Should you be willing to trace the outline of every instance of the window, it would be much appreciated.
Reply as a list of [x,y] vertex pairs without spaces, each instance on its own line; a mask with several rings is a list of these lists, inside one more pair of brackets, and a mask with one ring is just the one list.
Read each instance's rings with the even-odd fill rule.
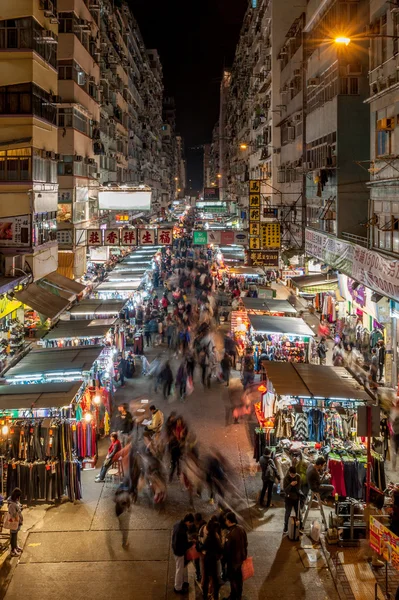
[[57,35],[51,34],[54,42],[42,40],[42,34],[43,28],[31,17],[5,20],[0,21],[0,49],[29,49],[33,50],[52,66],[56,69],[57,63]]
[[73,128],[89,136],[90,130],[89,121],[87,117],[85,116],[75,108],[60,108],[58,111],[58,127],[63,128]]
[[359,81],[357,77],[348,77],[346,78],[341,78],[340,81],[340,94],[343,95],[357,95],[359,92]]
[[383,156],[391,154],[391,131],[387,130],[381,130],[377,132],[377,156]]
[[0,151],[0,181],[25,181],[31,179],[31,148],[26,148],[24,149],[18,149],[14,150]]
[[0,87],[0,114],[27,114],[37,116],[46,120],[51,123],[55,123],[56,107],[51,101],[50,95],[35,84],[28,83],[16,85]]
[[59,22],[59,30],[58,28],[59,33],[73,33],[74,31],[74,22],[76,18],[73,12],[61,12],[58,14]]

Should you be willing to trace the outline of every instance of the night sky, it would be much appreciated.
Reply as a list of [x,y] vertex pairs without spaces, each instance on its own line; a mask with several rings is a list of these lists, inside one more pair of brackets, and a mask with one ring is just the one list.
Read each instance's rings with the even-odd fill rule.
[[177,109],[177,130],[184,137],[188,167],[188,177],[194,190],[200,190],[202,186],[202,151],[189,148],[211,141],[212,129],[218,118],[219,104],[219,88],[223,67],[231,66],[244,14],[249,0],[130,0],[131,7],[137,20],[147,48],[157,48],[163,65],[165,95],[175,97]]

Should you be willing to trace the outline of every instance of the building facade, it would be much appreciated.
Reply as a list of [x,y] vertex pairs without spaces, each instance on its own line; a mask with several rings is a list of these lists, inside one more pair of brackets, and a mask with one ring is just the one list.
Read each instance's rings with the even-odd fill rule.
[[30,2],[4,2],[1,7],[0,22],[0,70],[1,74],[0,101],[0,218],[2,223],[0,241],[0,251],[2,255],[1,275],[11,276],[28,272],[35,281],[58,268],[56,225],[58,186],[57,171],[58,149],[57,118],[58,85],[57,70],[58,23],[53,3],[34,0]]

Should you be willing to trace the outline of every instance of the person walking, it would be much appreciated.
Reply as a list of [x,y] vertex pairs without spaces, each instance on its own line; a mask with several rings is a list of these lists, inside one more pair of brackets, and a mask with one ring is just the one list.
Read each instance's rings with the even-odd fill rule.
[[100,471],[99,475],[95,478],[95,482],[104,482],[105,476],[112,464],[114,456],[121,450],[121,444],[118,438],[118,434],[114,431],[110,436],[111,442],[107,454]]
[[149,347],[151,342],[151,336],[150,325],[150,321],[148,320],[146,320],[144,324],[144,334],[146,342],[146,347]]
[[208,600],[208,592],[210,580],[212,581],[213,595],[213,600],[219,600],[219,585],[218,562],[221,558],[223,554],[223,549],[219,524],[216,519],[211,519],[206,526],[207,534],[200,546],[201,551],[204,555],[203,564],[203,600]]
[[232,365],[232,361],[230,356],[226,351],[221,361],[220,365],[221,365],[222,374],[223,378],[226,383],[226,386],[229,386],[230,376]]
[[299,505],[300,501],[300,491],[301,479],[299,474],[297,474],[295,467],[291,466],[283,480],[283,488],[285,495],[285,513],[283,534],[288,533],[288,522],[294,507],[295,515],[297,519],[300,517]]
[[164,414],[154,405],[150,405],[150,411],[152,415],[151,423],[145,427],[145,431],[149,432],[152,434],[156,434],[160,432],[162,428],[164,421]]
[[10,540],[11,550],[10,557],[19,557],[23,551],[22,547],[18,546],[18,533],[23,523],[22,506],[20,500],[22,492],[20,488],[14,488],[10,496],[7,500],[8,506],[8,513],[6,518],[8,522],[8,527],[3,528],[10,528]]
[[271,503],[273,487],[276,479],[280,480],[274,461],[271,457],[271,452],[270,448],[265,447],[263,455],[260,457],[259,461],[262,471],[262,480],[263,484],[259,500],[259,505],[263,507],[263,503],[267,491],[266,508],[275,506]]
[[230,582],[231,592],[228,600],[242,600],[243,583],[242,570],[242,564],[247,558],[247,550],[248,544],[247,539],[247,535],[243,527],[237,524],[237,516],[232,512],[228,512],[225,516],[225,522],[228,529],[224,549],[224,559],[226,563],[227,576]]
[[122,447],[124,447],[128,444],[130,435],[132,431],[134,423],[132,414],[128,409],[128,403],[123,403],[118,406],[118,413],[115,420],[115,428],[118,433],[118,438],[120,442]]
[[172,540],[172,550],[174,555],[176,566],[174,588],[175,593],[179,594],[183,594],[187,592],[189,586],[188,579],[187,567],[185,563],[185,555],[187,551],[191,546],[188,536],[188,530],[194,523],[194,517],[192,513],[188,513],[182,520],[177,522],[173,527]]
[[243,360],[243,384],[244,390],[253,383],[254,379],[254,361],[252,352],[252,348],[247,348],[246,353]]
[[171,392],[171,389],[174,377],[173,378],[173,373],[171,369],[169,361],[166,361],[165,365],[160,374],[160,378],[163,383],[163,395],[165,400],[168,398]]
[[186,393],[186,388],[188,373],[187,366],[187,362],[185,358],[183,358],[176,375],[176,387],[179,387],[180,399],[182,401],[184,400]]
[[383,340],[379,340],[378,343],[378,382],[381,382],[383,378],[385,361],[386,351],[385,345]]
[[319,364],[321,365],[325,365],[326,363],[327,349],[325,342],[325,337],[321,337],[320,341],[317,347],[317,354],[319,358]]

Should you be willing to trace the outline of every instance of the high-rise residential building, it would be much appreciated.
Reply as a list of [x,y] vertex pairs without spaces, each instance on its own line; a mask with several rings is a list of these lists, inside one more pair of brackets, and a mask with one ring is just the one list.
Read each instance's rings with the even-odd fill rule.
[[210,163],[211,159],[211,145],[212,144],[208,143],[203,146],[203,188],[209,188],[212,182],[211,179],[211,167]]
[[176,135],[176,142],[177,152],[176,150],[177,158],[177,178],[176,184],[177,188],[176,190],[176,194],[178,198],[185,198],[186,182],[186,163],[184,147],[184,140],[181,135]]
[[167,204],[175,199],[178,186],[178,176],[179,172],[177,151],[176,134],[176,109],[174,97],[165,97],[163,101],[163,115],[162,136],[163,158],[163,197],[162,204],[164,208]]
[[98,2],[91,1],[86,3],[82,0],[60,0],[58,7],[59,30],[58,57],[58,145],[59,153],[58,172],[59,192],[57,236],[59,244],[59,272],[69,277],[81,277],[86,269],[86,229],[98,219],[98,205],[99,167],[96,147],[100,139],[100,12]]
[[58,190],[57,173],[58,147],[57,124],[58,82],[57,73],[58,20],[53,4],[50,0],[31,0],[31,3],[3,1],[0,10],[0,216],[1,223],[0,251],[4,257],[0,274],[7,275],[29,273],[35,281],[57,269],[58,262],[56,232],[57,198]]

